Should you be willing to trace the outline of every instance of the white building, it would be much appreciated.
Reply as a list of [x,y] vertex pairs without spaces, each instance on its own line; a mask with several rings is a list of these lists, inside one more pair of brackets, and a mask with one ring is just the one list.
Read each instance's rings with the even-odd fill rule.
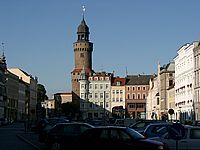
[[194,65],[195,63],[194,67],[195,75],[194,79],[195,77],[194,82],[194,93],[195,91],[194,98],[194,106],[195,110],[194,108],[195,114],[195,120],[199,120],[200,116],[200,40],[197,44],[196,42],[196,45],[194,49]]
[[88,118],[98,118],[109,117],[111,114],[111,98],[110,94],[111,86],[112,73],[100,72],[87,75],[83,68],[81,73],[81,77],[79,81],[80,85],[80,110],[82,113],[82,115],[83,119]]
[[159,88],[158,88],[159,86],[158,81],[159,83],[158,76],[156,75],[154,75],[154,78],[150,79],[149,84],[149,88],[146,104],[146,119],[156,119],[154,120],[158,119],[159,111]]
[[181,47],[177,52],[177,56],[174,58],[175,64],[175,104],[176,108],[175,112],[177,119],[180,119],[180,121],[188,120],[193,118],[193,113],[194,109],[193,106],[194,100],[193,96],[194,92],[194,54],[193,52],[194,46],[196,42],[191,43],[193,44],[186,44]]

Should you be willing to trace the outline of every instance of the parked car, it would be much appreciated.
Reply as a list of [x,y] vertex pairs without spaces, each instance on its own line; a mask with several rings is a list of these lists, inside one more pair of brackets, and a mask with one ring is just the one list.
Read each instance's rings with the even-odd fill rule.
[[166,121],[156,120],[140,120],[130,125],[129,127],[137,131],[142,134],[143,134],[143,133],[145,129],[149,124],[159,123],[163,123]]
[[170,122],[166,122],[164,123],[155,123],[147,125],[146,129],[144,130],[142,134],[147,138],[154,137],[159,137],[163,135],[169,131],[170,126],[171,126],[174,124]]
[[142,135],[138,132],[128,127],[116,126],[100,126],[86,130],[83,134],[82,133],[78,141],[77,145],[83,149],[96,149],[94,148],[103,149],[107,149],[108,147],[116,150],[123,149],[129,150],[136,149],[158,150],[164,150],[168,149],[166,145],[161,142],[160,142],[153,140],[147,139]]
[[46,121],[41,123],[42,125],[38,133],[38,141],[42,143],[45,143],[47,135],[47,134],[52,127],[58,123],[69,123],[70,121],[64,118],[54,117],[53,118],[49,118],[45,119]]
[[196,126],[184,125],[185,131],[184,137],[179,140],[175,140],[172,138],[171,138],[169,133],[167,132],[161,136],[159,137],[153,137],[149,139],[151,139],[163,142],[167,144],[169,148],[169,150],[178,150],[176,149],[185,150],[199,150],[200,148],[200,127]]
[[48,149],[53,150],[67,149],[71,148],[70,149],[74,148],[78,138],[79,138],[80,134],[84,132],[86,130],[92,128],[94,128],[95,127],[87,123],[75,122],[71,123],[59,123],[55,125],[55,126],[51,128],[47,134],[46,142]]

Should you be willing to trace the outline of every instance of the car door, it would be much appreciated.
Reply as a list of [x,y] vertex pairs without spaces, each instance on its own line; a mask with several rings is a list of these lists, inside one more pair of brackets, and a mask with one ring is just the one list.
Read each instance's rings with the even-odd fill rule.
[[199,150],[200,148],[200,128],[190,128],[189,127],[188,132],[187,140],[184,140],[180,141],[180,146],[181,144],[180,148],[190,150]]
[[115,149],[124,149],[128,150],[129,149],[133,149],[133,141],[129,134],[126,133],[125,130],[115,129],[111,129],[110,132],[110,146]]

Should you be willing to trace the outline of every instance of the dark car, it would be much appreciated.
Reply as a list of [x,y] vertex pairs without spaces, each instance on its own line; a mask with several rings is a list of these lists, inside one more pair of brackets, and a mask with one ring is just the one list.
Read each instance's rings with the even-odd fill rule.
[[60,123],[56,124],[53,128],[51,128],[47,134],[46,144],[47,144],[48,149],[55,150],[74,148],[78,138],[79,138],[80,134],[81,134],[86,130],[92,128],[94,128],[95,127],[87,123],[76,122],[70,123]]
[[149,124],[159,123],[163,123],[166,121],[156,120],[140,120],[136,122],[129,126],[131,128],[137,131],[142,134],[143,134],[143,132],[145,129]]
[[96,149],[94,148],[102,149],[106,149],[110,148],[120,150],[118,149],[135,150],[143,149],[150,150],[164,150],[168,149],[166,145],[161,142],[160,142],[153,140],[147,139],[142,135],[138,132],[128,127],[116,126],[101,126],[93,128],[92,128],[85,131],[80,137],[77,145],[83,149]]
[[45,119],[45,122],[43,122],[41,127],[38,133],[38,141],[42,143],[45,143],[47,135],[47,134],[52,127],[58,123],[66,123],[70,122],[70,121],[64,118],[54,117],[52,118]]

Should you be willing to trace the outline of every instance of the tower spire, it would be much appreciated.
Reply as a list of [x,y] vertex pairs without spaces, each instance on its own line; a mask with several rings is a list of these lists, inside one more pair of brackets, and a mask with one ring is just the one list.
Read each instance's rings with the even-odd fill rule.
[[82,7],[82,11],[83,21],[84,19],[85,9],[86,11],[84,4]]

